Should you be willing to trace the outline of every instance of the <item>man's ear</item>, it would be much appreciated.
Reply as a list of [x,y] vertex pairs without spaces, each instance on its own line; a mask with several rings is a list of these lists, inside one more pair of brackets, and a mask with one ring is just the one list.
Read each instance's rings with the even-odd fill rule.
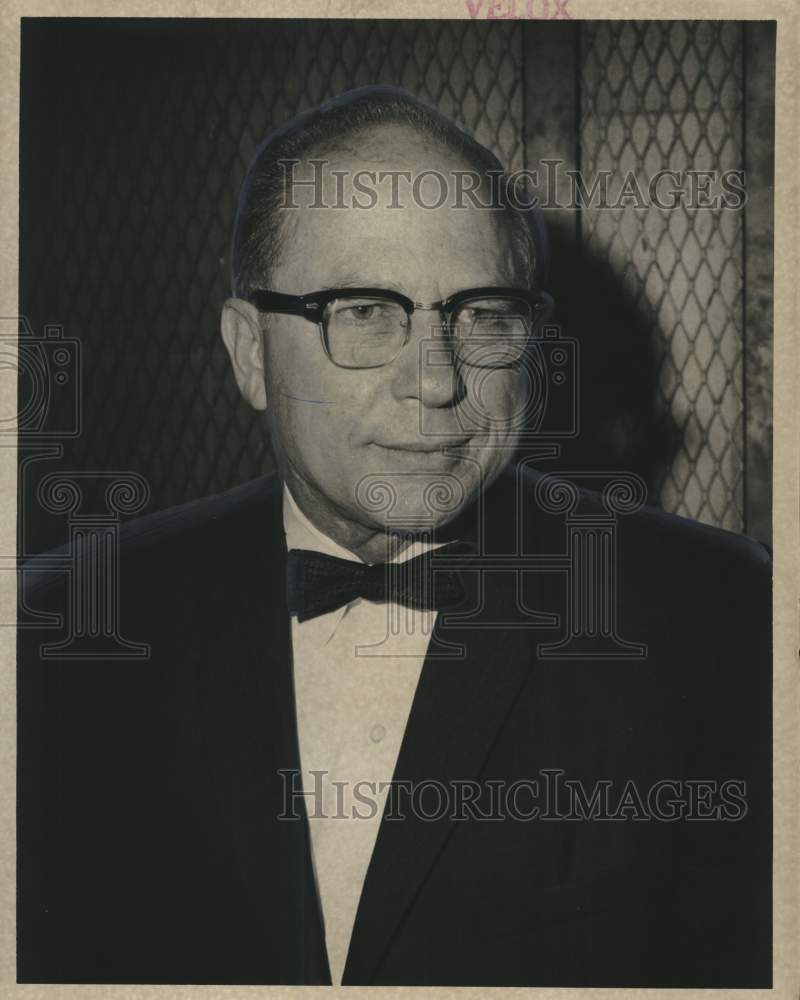
[[267,404],[264,371],[263,345],[259,311],[250,303],[240,298],[229,298],[223,305],[221,317],[221,334],[230,358],[235,377],[242,395],[256,410],[266,410]]

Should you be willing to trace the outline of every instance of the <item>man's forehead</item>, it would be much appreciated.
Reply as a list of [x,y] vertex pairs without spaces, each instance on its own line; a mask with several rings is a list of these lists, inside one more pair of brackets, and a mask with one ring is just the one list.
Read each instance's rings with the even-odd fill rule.
[[298,161],[288,161],[282,164],[283,203],[304,207],[338,206],[341,211],[345,206],[399,208],[414,204],[428,206],[461,203],[468,208],[477,195],[463,194],[481,188],[479,196],[484,204],[492,204],[491,180],[485,169],[439,139],[405,125],[388,124],[375,126],[313,147]]
[[443,297],[461,288],[493,284],[512,284],[514,271],[511,239],[505,231],[484,216],[470,216],[449,208],[433,212],[411,208],[362,210],[350,208],[341,211],[304,208],[295,211],[274,276],[281,285],[281,290],[298,294],[327,287],[366,286],[394,288],[419,297]]
[[[326,149],[319,147],[304,161],[285,170],[288,188],[278,213],[283,235],[282,251],[273,275],[283,290],[296,293],[330,287],[361,285],[394,287],[419,296],[432,296],[434,287],[442,287],[442,296],[463,287],[512,283],[514,267],[508,214],[493,207],[479,207],[467,198],[458,198],[458,185],[474,186],[479,173],[458,154],[435,139],[406,126],[386,125],[352,135]],[[491,205],[489,194],[483,191],[484,204]],[[463,179],[470,171],[474,176],[472,182]]]
[[[360,267],[353,267],[347,262],[322,263],[316,272],[317,286],[315,290],[342,289],[359,287],[394,290],[418,299],[433,300],[444,299],[455,292],[470,288],[490,286],[507,286],[513,284],[513,271],[499,259],[485,262],[451,259],[446,267],[436,271],[427,270],[423,273],[413,254],[391,256],[385,255],[366,262]],[[440,277],[440,272],[447,272],[450,281]],[[423,291],[435,287],[435,292]]]

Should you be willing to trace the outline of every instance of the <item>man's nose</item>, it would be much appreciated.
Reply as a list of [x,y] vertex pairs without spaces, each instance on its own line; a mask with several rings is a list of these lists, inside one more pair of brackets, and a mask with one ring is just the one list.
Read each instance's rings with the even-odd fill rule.
[[411,327],[409,341],[397,360],[396,389],[399,396],[412,396],[420,400],[426,407],[443,407],[456,404],[464,394],[464,386],[455,361],[454,349],[447,332],[445,318],[438,309],[416,308],[410,319]]

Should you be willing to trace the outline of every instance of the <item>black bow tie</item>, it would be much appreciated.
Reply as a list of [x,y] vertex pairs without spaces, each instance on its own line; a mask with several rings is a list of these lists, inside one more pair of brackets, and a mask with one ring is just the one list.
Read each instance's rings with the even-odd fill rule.
[[451,543],[401,563],[380,563],[372,566],[323,554],[315,551],[293,549],[288,552],[287,569],[287,597],[290,614],[296,614],[299,622],[330,612],[358,598],[379,602],[395,601],[411,608],[432,610],[457,605],[464,599],[465,593],[460,574],[456,569],[447,569],[443,556],[461,555],[474,550],[466,543]]

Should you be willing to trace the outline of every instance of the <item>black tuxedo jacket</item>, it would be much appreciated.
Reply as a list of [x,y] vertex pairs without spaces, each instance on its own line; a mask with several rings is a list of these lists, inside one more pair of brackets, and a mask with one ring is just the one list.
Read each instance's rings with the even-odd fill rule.
[[[530,499],[534,476],[505,475],[452,529],[465,538],[482,522],[486,572],[465,573],[473,615],[439,616],[431,649],[461,647],[462,658],[426,658],[396,768],[397,781],[482,782],[580,782],[587,799],[604,779],[614,808],[630,780],[648,815],[630,797],[618,818],[552,818],[574,800],[556,796],[541,816],[526,820],[534,799],[523,787],[515,815],[383,819],[360,902],[344,978],[346,984],[677,986],[769,986],[771,982],[771,578],[767,551],[742,537],[650,510],[619,518],[616,552],[617,625],[623,639],[648,645],[645,658],[548,658],[539,647],[562,638],[571,590],[562,571],[511,573],[496,556],[520,551],[555,556],[566,551],[568,526],[561,515],[542,513]],[[330,982],[305,818],[277,820],[285,805],[285,772],[299,768],[279,482],[267,476],[226,493],[128,523],[121,544],[120,628],[125,638],[150,644],[148,660],[50,660],[40,657],[40,644],[59,639],[52,629],[19,630],[19,980],[47,982],[291,984]],[[65,610],[65,577],[33,564],[25,573],[25,605],[39,611]],[[669,818],[669,801],[695,798],[688,811],[707,818]],[[664,780],[659,816],[647,807],[647,796]],[[531,627],[533,610],[558,615],[557,623]],[[582,501],[588,513],[602,508],[588,493]]]

